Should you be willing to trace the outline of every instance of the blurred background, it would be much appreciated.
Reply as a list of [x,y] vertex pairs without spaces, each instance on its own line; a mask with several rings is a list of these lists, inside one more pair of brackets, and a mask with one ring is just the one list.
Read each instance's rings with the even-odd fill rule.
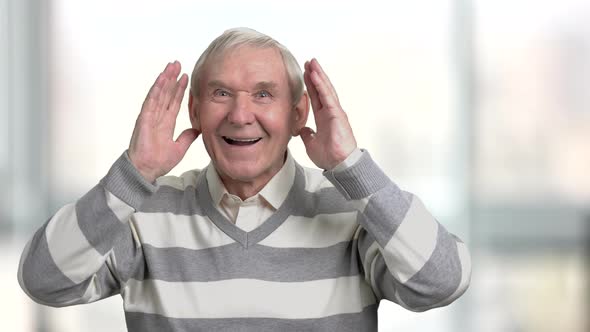
[[[473,272],[471,286],[465,295],[451,306],[422,313],[411,313],[391,303],[380,303],[379,331],[488,331],[492,332],[589,331],[590,159],[590,2],[586,0],[547,1],[543,0],[333,1],[136,1],[0,0],[0,182],[0,282],[3,286],[0,303],[1,331],[125,331],[122,301],[116,296],[95,304],[56,309],[35,305],[20,289],[16,276],[20,252],[35,230],[61,206],[75,200],[94,186],[128,145],[137,114],[149,87],[168,61],[179,60],[187,74],[210,41],[228,28],[245,25],[273,36],[291,50],[301,63],[316,56],[332,79],[351,122],[358,141],[401,187],[418,195],[448,229],[466,241],[472,252]],[[200,138],[172,174],[206,166],[209,160]],[[312,166],[298,137],[289,146],[301,164]],[[178,133],[189,126],[186,106],[177,123]]]

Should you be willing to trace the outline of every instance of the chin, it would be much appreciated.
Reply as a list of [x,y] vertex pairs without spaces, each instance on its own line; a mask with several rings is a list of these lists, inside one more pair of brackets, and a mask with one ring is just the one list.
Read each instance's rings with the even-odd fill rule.
[[218,172],[222,173],[226,176],[234,180],[242,182],[250,182],[255,180],[261,176],[264,172],[264,169],[257,165],[255,161],[246,162],[242,161],[240,162],[233,162],[225,164],[219,165]]

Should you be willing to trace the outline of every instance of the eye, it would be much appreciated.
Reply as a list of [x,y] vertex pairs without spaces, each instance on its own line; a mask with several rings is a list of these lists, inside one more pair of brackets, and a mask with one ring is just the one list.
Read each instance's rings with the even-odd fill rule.
[[216,89],[213,94],[215,98],[216,97],[229,97],[230,95],[231,94],[227,91],[222,89]]
[[258,98],[268,98],[273,96],[269,93],[269,92],[265,90],[258,91],[260,92],[255,93],[255,97]]

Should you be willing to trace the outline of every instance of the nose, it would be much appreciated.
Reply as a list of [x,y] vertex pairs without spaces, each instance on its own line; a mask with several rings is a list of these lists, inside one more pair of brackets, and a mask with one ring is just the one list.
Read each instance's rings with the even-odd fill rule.
[[254,122],[255,118],[251,108],[251,101],[247,93],[238,93],[236,96],[227,116],[229,122],[234,125],[241,126],[250,124]]

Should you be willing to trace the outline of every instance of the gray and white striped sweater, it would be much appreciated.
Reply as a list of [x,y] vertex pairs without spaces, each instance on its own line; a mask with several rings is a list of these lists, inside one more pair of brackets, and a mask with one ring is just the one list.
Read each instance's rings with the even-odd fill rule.
[[92,302],[116,294],[123,297],[127,329],[134,331],[377,331],[377,306],[381,299],[388,299],[416,312],[449,304],[467,289],[471,272],[469,254],[464,244],[436,221],[416,196],[400,190],[377,166],[365,150],[361,159],[342,172],[323,172],[297,165],[294,183],[283,205],[258,228],[246,233],[223,217],[213,205],[204,171],[190,171],[179,177],[168,176],[159,179],[156,186],[146,182],[131,164],[125,152],[98,185],[76,202],[63,207],[39,229],[24,250],[19,267],[19,282],[27,294],[38,303],[53,306],[64,306]]

